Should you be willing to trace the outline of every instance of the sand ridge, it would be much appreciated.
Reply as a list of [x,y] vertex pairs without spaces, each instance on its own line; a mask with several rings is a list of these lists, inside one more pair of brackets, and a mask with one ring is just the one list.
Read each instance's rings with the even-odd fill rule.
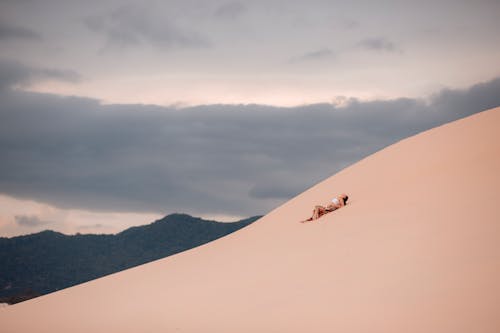
[[[495,108],[436,128],[398,142],[366,158],[323,181],[277,208],[253,224],[225,237],[185,252],[0,310],[1,332],[341,332],[498,332],[500,328],[500,264],[500,215],[497,210],[500,196],[500,108]],[[314,205],[327,203],[331,197],[342,192],[350,194],[349,205],[314,222],[303,224],[297,222],[309,216]]]

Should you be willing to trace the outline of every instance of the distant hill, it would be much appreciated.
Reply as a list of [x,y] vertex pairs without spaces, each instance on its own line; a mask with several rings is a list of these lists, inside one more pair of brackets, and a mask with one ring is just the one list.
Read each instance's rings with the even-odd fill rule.
[[225,223],[205,220],[184,214],[171,214],[148,225],[133,227],[113,235],[84,234],[68,235],[48,230],[33,234],[8,238],[0,238],[0,303],[14,303],[62,289],[190,249],[224,236],[248,225],[261,217],[257,216],[231,223]]

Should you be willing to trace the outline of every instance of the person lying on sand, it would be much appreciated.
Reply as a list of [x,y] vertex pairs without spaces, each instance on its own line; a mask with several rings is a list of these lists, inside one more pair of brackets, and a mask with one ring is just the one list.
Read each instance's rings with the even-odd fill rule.
[[346,205],[348,199],[347,195],[343,193],[339,195],[332,199],[330,203],[325,207],[320,205],[315,206],[312,216],[306,220],[299,222],[303,223],[315,220],[326,214],[342,207]]

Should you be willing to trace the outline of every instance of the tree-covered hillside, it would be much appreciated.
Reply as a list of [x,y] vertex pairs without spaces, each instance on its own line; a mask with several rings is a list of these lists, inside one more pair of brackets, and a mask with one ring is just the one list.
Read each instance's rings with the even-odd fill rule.
[[130,228],[114,235],[81,234],[69,235],[47,230],[34,234],[9,238],[0,238],[0,302],[13,303],[68,287],[158,259],[201,245],[226,235],[250,224],[259,218],[258,216],[231,223],[225,223],[200,219],[184,214],[173,214],[148,225]]

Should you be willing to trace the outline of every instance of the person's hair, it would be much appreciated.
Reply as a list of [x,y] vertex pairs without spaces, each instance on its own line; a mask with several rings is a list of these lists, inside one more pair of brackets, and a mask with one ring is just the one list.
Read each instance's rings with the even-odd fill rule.
[[345,206],[347,202],[349,197],[346,195],[345,196],[343,199],[344,200],[344,204]]

